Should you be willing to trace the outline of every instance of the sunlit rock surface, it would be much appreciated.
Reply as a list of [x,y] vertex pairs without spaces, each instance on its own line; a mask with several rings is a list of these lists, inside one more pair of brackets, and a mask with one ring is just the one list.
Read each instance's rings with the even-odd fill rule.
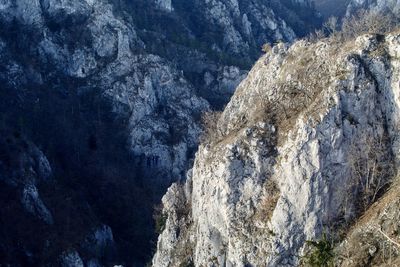
[[[153,266],[179,266],[187,264],[198,266],[298,266],[303,255],[307,240],[318,240],[326,229],[341,229],[360,215],[360,200],[364,197],[363,184],[386,187],[394,178],[399,156],[399,67],[400,37],[397,33],[384,36],[366,35],[344,43],[331,42],[327,40],[310,43],[301,40],[290,46],[279,44],[259,60],[238,88],[218,121],[219,138],[204,142],[197,153],[193,169],[184,185],[173,185],[163,199],[164,213],[167,218],[165,228],[159,238],[157,252],[153,260]],[[367,180],[369,176],[359,170],[360,177],[355,175],[356,162],[367,162],[371,155],[376,155],[373,161],[385,166],[385,173],[376,176],[374,184]]]
[[[89,0],[85,1],[43,0],[2,0],[0,6],[0,126],[4,131],[4,149],[1,160],[1,198],[4,204],[1,209],[0,232],[0,262],[12,266],[60,264],[67,266],[108,266],[114,264],[142,266],[151,259],[155,238],[152,214],[153,209],[172,182],[184,180],[197,147],[200,131],[200,118],[203,111],[224,106],[261,52],[262,44],[279,40],[290,41],[305,34],[319,24],[309,1],[268,3],[264,1],[141,1]],[[87,238],[103,224],[110,228],[103,234],[114,243],[105,250],[96,240],[94,247],[101,246],[94,251],[87,251]],[[6,135],[16,139],[15,143],[8,143]]]

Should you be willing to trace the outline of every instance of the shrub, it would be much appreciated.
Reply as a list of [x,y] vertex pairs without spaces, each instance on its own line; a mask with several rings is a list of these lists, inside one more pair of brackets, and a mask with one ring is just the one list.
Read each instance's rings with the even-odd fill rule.
[[351,40],[363,34],[384,34],[392,31],[398,26],[398,18],[392,13],[385,13],[385,14],[373,11],[361,10],[354,14],[343,19],[340,24],[336,17],[331,17],[323,24],[323,28],[310,35],[308,39],[313,42],[329,36],[330,40],[336,42],[343,42]]
[[335,34],[338,30],[339,26],[338,19],[335,17],[330,17],[323,25],[324,30],[326,30],[330,35]]
[[355,188],[351,191],[357,191],[361,197],[358,199],[360,211],[364,211],[373,203],[377,200],[377,199],[390,184],[395,173],[394,169],[392,156],[390,152],[390,141],[387,136],[375,137],[367,135],[359,138],[360,145],[352,144],[350,148],[351,152],[349,158],[349,162],[352,173],[352,179],[349,185],[350,189]]
[[326,36],[324,31],[322,30],[315,30],[315,32],[311,33],[307,38],[308,41],[312,43],[315,43],[322,39],[324,39]]
[[262,51],[265,53],[269,53],[272,49],[271,45],[269,43],[265,43],[262,47]]
[[154,207],[154,212],[153,217],[155,224],[155,232],[158,234],[160,234],[165,230],[166,222],[168,218],[167,214],[164,213],[162,205],[158,205]]
[[312,267],[330,267],[334,265],[334,257],[333,246],[329,239],[328,239],[326,234],[324,233],[322,237],[319,241],[306,241],[306,242],[310,247],[311,245],[311,249],[304,257],[305,263]]
[[180,264],[179,267],[195,267],[194,263],[193,263],[192,259],[189,259],[185,261]]
[[201,142],[214,142],[219,140],[221,136],[221,134],[218,130],[218,121],[221,116],[222,112],[218,111],[208,111],[210,112],[205,112],[202,117],[202,121],[203,131],[201,137]]
[[384,34],[391,31],[396,27],[396,23],[397,19],[393,14],[389,13],[385,14],[379,13],[372,11],[361,10],[353,15],[343,20],[341,35],[346,39],[352,39],[360,35],[369,33],[374,34]]

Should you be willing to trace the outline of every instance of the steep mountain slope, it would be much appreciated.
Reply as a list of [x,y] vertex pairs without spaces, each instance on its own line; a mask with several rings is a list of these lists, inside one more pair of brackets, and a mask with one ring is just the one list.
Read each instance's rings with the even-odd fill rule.
[[[193,87],[186,81],[180,72],[165,60],[155,55],[133,53],[141,44],[132,26],[116,18],[112,12],[112,6],[99,2],[70,2],[66,3],[50,2],[46,5],[33,2],[10,5],[2,9],[1,60],[1,108],[4,124],[41,146],[65,191],[71,191],[81,196],[72,206],[89,205],[91,211],[96,215],[93,224],[103,223],[112,226],[122,259],[144,261],[150,251],[152,235],[151,227],[153,204],[172,181],[178,179],[184,171],[191,152],[195,147],[200,129],[194,118],[199,117],[202,111],[208,109],[208,103],[195,95]],[[56,203],[45,203],[56,213],[66,213],[64,209],[57,210]],[[66,240],[58,253],[73,246],[72,240]],[[47,247],[37,248],[43,256],[47,254]],[[30,250],[23,242],[16,250]],[[44,194],[57,194],[49,187]],[[83,232],[79,238],[83,239],[87,233]]]
[[146,50],[166,58],[177,64],[179,68],[183,70],[185,75],[195,86],[198,93],[214,105],[221,106],[225,104],[244,75],[260,55],[261,46],[267,42],[273,43],[279,40],[292,41],[297,37],[306,35],[320,23],[320,19],[316,15],[310,0],[302,1],[285,0],[281,1],[245,1],[215,0],[211,1],[197,0],[155,1],[156,5],[151,1],[135,0],[137,1],[119,1],[119,10],[123,10],[132,14],[131,19],[137,27],[136,31],[146,45]]
[[351,14],[352,13],[359,9],[367,9],[376,11],[381,12],[391,12],[395,14],[399,14],[400,10],[400,2],[397,0],[351,0],[348,5],[347,14]]
[[[199,117],[207,109],[224,105],[258,54],[261,44],[282,39],[289,41],[304,34],[318,23],[308,1],[197,1],[121,1],[0,0],[0,83],[1,140],[2,151],[0,181],[2,185],[1,198],[10,205],[1,207],[0,234],[0,262],[14,266],[43,266],[59,263],[68,266],[124,264],[143,266],[150,256],[154,238],[152,216],[153,206],[173,181],[183,179],[197,146],[197,140],[200,132]],[[38,162],[47,162],[52,175],[51,182],[38,168]]]
[[352,0],[339,0],[335,1],[329,0],[314,0],[316,9],[326,18],[326,19],[332,16],[339,17],[343,17],[346,13],[347,7],[348,7],[351,1]]
[[400,266],[400,241],[399,234],[400,220],[399,216],[400,202],[400,190],[398,181],[386,195],[371,207],[354,225],[350,230],[345,240],[336,246],[335,251],[338,265],[350,267],[351,266]]
[[344,43],[339,43],[332,39],[311,43],[302,40],[289,47],[279,44],[259,60],[239,87],[217,123],[214,135],[220,138],[203,143],[197,153],[193,169],[189,172],[187,182],[183,185],[176,184],[169,189],[163,200],[164,207],[165,229],[159,237],[157,252],[153,260],[153,266],[185,266],[191,264],[197,266],[297,266],[306,252],[307,240],[318,240],[327,230],[330,235],[342,231],[374,201],[384,192],[395,175],[399,157],[399,67],[400,37],[397,32],[386,36],[376,35],[366,35]]
[[333,16],[339,18],[352,15],[356,13],[361,10],[368,10],[376,12],[380,12],[386,15],[393,13],[394,15],[398,16],[400,9],[400,2],[396,0],[338,0],[334,1],[330,0],[314,0],[315,7],[323,16],[326,19]]

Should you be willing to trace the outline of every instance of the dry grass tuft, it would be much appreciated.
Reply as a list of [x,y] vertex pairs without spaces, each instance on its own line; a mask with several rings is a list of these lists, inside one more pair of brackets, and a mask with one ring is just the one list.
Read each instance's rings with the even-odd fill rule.
[[219,119],[221,116],[222,112],[218,111],[209,111],[204,113],[202,117],[202,121],[203,131],[201,136],[200,137],[200,142],[203,143],[210,143],[217,142],[221,139],[222,135],[219,130],[218,127],[218,123]]
[[262,220],[263,221],[268,221],[270,220],[272,216],[280,196],[280,191],[275,181],[271,180],[267,181],[265,185],[266,193],[259,210],[258,211],[258,218]]

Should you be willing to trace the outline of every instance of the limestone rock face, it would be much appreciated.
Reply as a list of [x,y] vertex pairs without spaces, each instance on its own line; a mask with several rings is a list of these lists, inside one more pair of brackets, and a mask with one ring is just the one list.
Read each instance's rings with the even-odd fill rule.
[[[220,107],[224,106],[236,87],[237,77],[233,78],[229,87],[220,83],[216,77],[222,77],[226,68],[239,68],[241,72],[246,73],[259,56],[263,44],[267,42],[272,43],[281,40],[292,41],[299,36],[303,36],[320,24],[320,20],[312,6],[310,1],[232,1],[218,0],[208,1],[200,0],[178,1],[172,5],[170,1],[150,1],[151,5],[141,0],[135,0],[125,8],[136,8],[133,20],[139,25],[143,24],[143,13],[139,12],[143,8],[149,25],[141,26],[137,31],[146,46],[147,50],[178,63],[178,68],[182,69],[186,77],[195,87],[201,95],[209,101],[212,105]],[[208,73],[216,79],[214,83],[204,83],[201,78]],[[155,6],[157,10],[146,14],[146,8]]]
[[73,250],[75,251],[71,251],[62,255],[61,260],[61,266],[64,267],[83,267],[84,265],[82,260],[79,255],[77,251]]
[[157,6],[158,7],[163,10],[170,12],[174,10],[172,5],[171,0],[156,0],[155,2]]
[[13,136],[8,132],[2,131],[2,137],[0,141],[0,146],[2,153],[2,157],[0,163],[0,181],[5,185],[14,191],[18,192],[20,201],[25,210],[37,218],[48,224],[53,224],[53,219],[52,215],[40,197],[37,187],[38,185],[51,181],[52,170],[47,159],[41,151],[32,143],[17,136]]
[[[103,258],[112,259],[115,254],[115,247],[112,230],[109,226],[105,225],[98,227],[94,226],[95,222],[92,217],[86,203],[77,201],[70,190],[62,185],[44,153],[33,143],[16,131],[2,128],[0,140],[0,182],[1,186],[0,199],[3,204],[1,211],[2,223],[2,229],[8,229],[1,234],[2,240],[0,249],[2,253],[1,261],[20,266],[19,260],[23,260],[29,263],[35,263],[37,256],[34,250],[38,248],[46,255],[62,266],[83,266],[92,262],[101,262]],[[68,240],[76,237],[74,246],[84,253],[85,257],[80,257],[77,250],[62,252],[67,248],[60,245]],[[16,244],[14,240],[23,240]]]
[[380,12],[392,12],[395,14],[399,14],[400,10],[400,1],[396,0],[353,0],[349,2],[347,13],[350,14],[358,9],[362,8],[364,9],[368,9]]
[[31,185],[26,185],[23,190],[22,195],[21,201],[26,210],[31,213],[35,215],[41,219],[45,222],[49,224],[53,224],[53,219],[51,214],[40,198],[39,195],[37,188],[34,185],[30,184]]
[[[339,228],[360,215],[360,199],[367,201],[375,200],[363,187],[366,183],[372,188],[382,188],[389,184],[398,165],[399,149],[399,67],[400,35],[394,34],[381,38],[371,35],[360,37],[356,40],[343,44],[322,41],[312,44],[301,40],[289,47],[279,44],[259,60],[239,87],[218,121],[217,140],[210,140],[201,145],[196,155],[194,166],[185,185],[173,185],[163,199],[164,213],[167,217],[165,229],[159,238],[157,252],[153,260],[153,266],[179,266],[183,263],[192,263],[197,266],[297,266],[304,251],[306,240],[317,240],[326,229]],[[371,183],[366,172],[358,168],[360,162],[366,163],[375,155],[373,161],[383,165],[386,173],[380,172]]]
[[398,16],[400,9],[400,2],[397,0],[337,0],[333,1],[329,0],[316,0],[315,3],[316,9],[327,19],[332,16],[340,18],[347,16],[350,16],[356,13],[361,9],[368,10],[385,14],[392,13]]
[[[290,41],[305,34],[319,23],[309,1],[270,3],[263,1],[192,0],[188,1],[106,0],[0,0],[0,126],[33,145],[18,145],[18,164],[8,161],[15,153],[8,150],[1,161],[0,178],[1,185],[0,198],[11,202],[0,210],[2,218],[8,217],[0,228],[13,228],[0,238],[7,241],[0,245],[0,262],[17,267],[27,262],[31,265],[56,265],[63,256],[67,265],[94,265],[125,264],[143,266],[151,256],[151,241],[155,239],[152,214],[153,208],[172,182],[184,180],[198,145],[201,113],[210,109],[224,106],[259,54],[263,43],[281,40]],[[88,250],[84,243],[98,225],[106,225],[111,228],[101,234],[113,241],[103,250],[102,241],[95,242],[96,251]],[[22,231],[29,224],[31,232]],[[16,216],[9,217],[14,208]]]
[[[269,32],[273,34],[270,38],[277,40],[282,39],[292,41],[296,36],[292,28],[289,27],[284,20],[275,14],[273,10],[268,5],[261,2],[254,2],[246,5],[242,3],[242,9],[237,0],[213,0],[211,1],[197,0],[193,3],[205,11],[204,17],[212,26],[223,29],[222,44],[225,46],[231,51],[237,54],[244,53],[242,52],[249,53],[250,47],[248,42],[245,42],[250,39],[249,37],[257,38],[259,40],[267,40],[266,35],[262,36],[255,36],[252,30],[263,31],[267,34]],[[242,21],[244,31],[235,25],[236,20]],[[257,44],[261,44],[258,40]]]

